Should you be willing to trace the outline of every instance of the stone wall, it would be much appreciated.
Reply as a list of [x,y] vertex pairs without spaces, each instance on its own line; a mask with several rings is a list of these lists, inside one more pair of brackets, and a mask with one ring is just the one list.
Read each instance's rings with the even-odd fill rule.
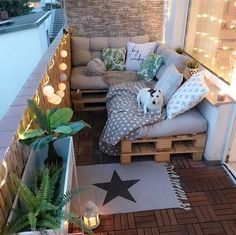
[[147,34],[149,35],[151,40],[162,40],[163,10],[164,0],[66,0],[66,12],[68,24],[73,27],[75,35],[90,37],[101,36],[131,36]]

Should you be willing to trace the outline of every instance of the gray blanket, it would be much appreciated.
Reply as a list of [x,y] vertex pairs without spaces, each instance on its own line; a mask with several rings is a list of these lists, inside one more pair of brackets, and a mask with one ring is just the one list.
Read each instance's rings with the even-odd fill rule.
[[99,146],[101,151],[111,156],[115,156],[120,155],[120,141],[124,139],[133,140],[137,138],[139,129],[140,128],[145,125],[149,125],[164,119],[165,117],[164,112],[161,114],[154,111],[149,112],[145,115],[142,109],[138,109],[138,104],[136,99],[139,89],[143,88],[148,86],[143,82],[130,82],[128,83],[123,83],[110,88],[106,98],[107,110],[108,118],[99,141]]

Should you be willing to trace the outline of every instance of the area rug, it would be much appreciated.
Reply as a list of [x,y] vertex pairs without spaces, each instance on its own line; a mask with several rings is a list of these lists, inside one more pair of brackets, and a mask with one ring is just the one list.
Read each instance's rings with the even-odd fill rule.
[[85,206],[86,202],[90,200],[94,202],[98,206],[100,214],[104,215],[109,214],[124,213],[142,211],[157,209],[176,208],[190,209],[190,205],[188,202],[186,195],[181,186],[179,178],[174,169],[173,165],[169,164],[162,164],[151,161],[145,161],[141,162],[135,162],[129,165],[113,164],[102,164],[83,166],[77,166],[78,182],[80,188],[87,187],[89,188],[80,195],[80,205],[82,209]]

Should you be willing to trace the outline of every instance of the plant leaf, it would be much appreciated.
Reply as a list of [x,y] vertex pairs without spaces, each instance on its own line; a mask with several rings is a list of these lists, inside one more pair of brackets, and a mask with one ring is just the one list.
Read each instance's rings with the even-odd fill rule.
[[70,126],[62,125],[63,126],[59,126],[55,129],[53,131],[58,133],[67,134],[71,134],[72,132],[72,130]]
[[44,130],[40,128],[36,129],[31,129],[27,130],[22,133],[19,134],[19,139],[22,140],[28,139],[36,137],[40,137],[44,135]]
[[69,124],[69,125],[72,130],[71,136],[72,135],[79,131],[83,128],[86,127],[91,128],[91,126],[87,123],[82,120],[75,122]]
[[38,139],[31,144],[32,150],[33,148],[36,152],[37,151],[47,146],[49,142],[51,142],[53,140],[53,136],[52,135],[48,135],[48,136],[43,137],[39,139]]
[[13,221],[7,224],[4,230],[3,234],[5,235],[14,234],[18,232],[22,231],[27,228],[28,228],[29,224],[28,219],[28,215],[26,214],[22,214],[20,217]]
[[72,109],[68,108],[61,108],[63,109],[59,109],[52,113],[49,118],[50,120],[50,127],[52,128],[56,128],[58,126],[69,122],[73,115],[73,113]]
[[30,99],[27,101],[28,105],[29,108],[33,114],[33,118],[35,119],[39,126],[41,128],[48,131],[48,128],[47,117],[44,111],[39,108],[37,104],[34,100],[30,100]]
[[33,211],[35,207],[35,197],[33,193],[28,187],[27,185],[26,185],[22,182],[20,180],[13,172],[12,174],[11,172],[10,177],[12,181],[15,193],[18,193],[19,197],[24,203],[28,211]]

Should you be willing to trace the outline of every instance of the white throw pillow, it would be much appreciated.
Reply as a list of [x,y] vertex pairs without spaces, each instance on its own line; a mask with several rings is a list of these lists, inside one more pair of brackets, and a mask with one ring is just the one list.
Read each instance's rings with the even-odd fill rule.
[[180,114],[190,109],[199,103],[205,97],[209,90],[205,83],[204,82],[204,76],[199,73],[194,75],[181,86],[174,94],[170,99],[167,104],[167,109],[166,107],[167,113],[167,119],[171,119]]
[[174,64],[171,64],[164,72],[161,76],[159,80],[156,84],[154,88],[154,90],[161,90],[164,100],[164,105],[167,104],[167,103],[171,97],[179,87],[181,84],[183,80],[183,74],[179,73]]
[[155,50],[157,45],[156,42],[153,42],[141,44],[137,44],[132,42],[128,42],[127,45],[127,53],[126,66],[126,70],[133,71],[139,71],[140,69],[140,64],[145,60],[149,53],[153,53]]

